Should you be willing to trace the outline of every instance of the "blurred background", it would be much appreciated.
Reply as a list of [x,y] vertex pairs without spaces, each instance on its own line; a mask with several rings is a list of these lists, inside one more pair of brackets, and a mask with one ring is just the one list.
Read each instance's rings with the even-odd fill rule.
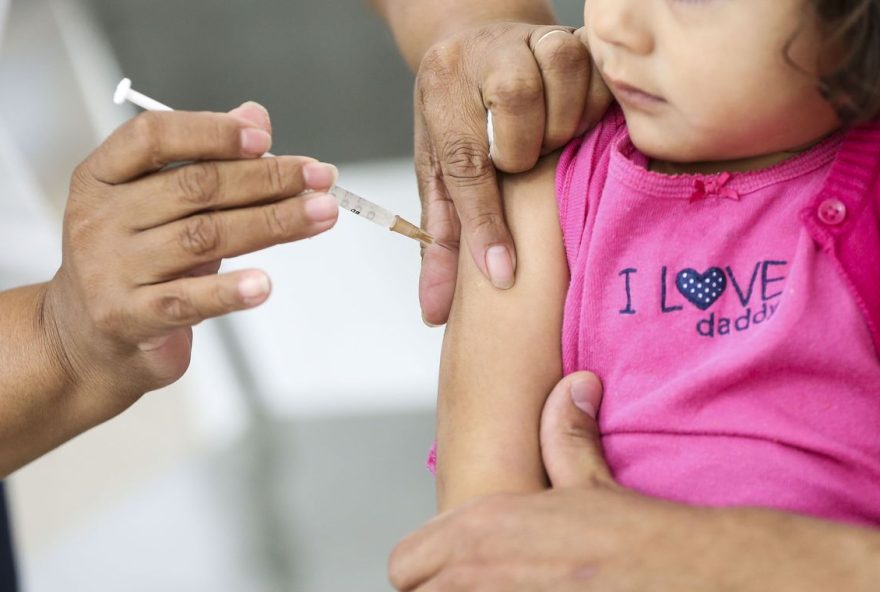
[[[181,383],[147,396],[129,411],[21,470],[8,481],[23,589],[36,592],[60,590],[362,591],[387,590],[385,559],[394,542],[429,518],[433,511],[433,483],[423,464],[433,436],[433,408],[442,330],[422,325],[417,302],[418,246],[342,213],[337,229],[325,236],[231,261],[225,268],[261,267],[273,277],[274,295],[261,309],[197,327],[193,367]],[[22,252],[20,278],[36,280],[49,277],[57,264],[60,223],[70,172],[101,140],[135,111],[111,104],[112,90],[123,75],[132,78],[135,88],[178,109],[225,111],[251,98],[272,112],[276,153],[307,154],[339,165],[342,184],[416,221],[420,215],[411,159],[411,76],[380,20],[358,0],[269,0],[261,2],[194,0],[12,0],[0,51],[0,150],[6,165],[0,186],[32,197],[34,218],[41,221],[27,236],[45,233],[46,247]],[[572,0],[555,2],[560,23],[579,24],[583,5]]]

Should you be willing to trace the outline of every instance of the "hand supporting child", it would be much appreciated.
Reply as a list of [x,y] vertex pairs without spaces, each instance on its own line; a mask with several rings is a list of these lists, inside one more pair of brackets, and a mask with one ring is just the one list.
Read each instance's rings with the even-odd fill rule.
[[408,592],[494,590],[513,592],[551,589],[558,592],[619,590],[623,592],[731,589],[739,592],[844,590],[848,592],[873,591],[880,576],[880,532],[769,511],[754,509],[712,509],[673,503],[644,496],[617,485],[602,457],[595,416],[601,397],[601,385],[594,375],[582,372],[569,375],[558,384],[548,398],[541,422],[542,456],[554,489],[538,493],[488,496],[441,515],[397,545],[389,562],[390,580],[397,590]]

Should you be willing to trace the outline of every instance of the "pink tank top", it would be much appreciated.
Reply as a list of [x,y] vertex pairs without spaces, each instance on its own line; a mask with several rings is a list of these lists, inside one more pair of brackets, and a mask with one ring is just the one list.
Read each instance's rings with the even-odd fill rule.
[[[876,346],[880,266],[863,268],[878,262],[876,199],[866,199],[864,182],[844,174],[854,145],[880,155],[880,135],[837,134],[805,153],[769,169],[747,173],[667,176],[647,171],[647,159],[632,146],[621,112],[615,108],[589,136],[573,141],[563,153],[557,171],[557,197],[571,279],[563,325],[564,371],[592,370],[601,377],[606,388],[599,419],[607,459],[619,483],[651,495],[695,504],[764,506],[857,523],[880,524],[880,362]],[[877,159],[872,156],[870,177],[873,183]]]

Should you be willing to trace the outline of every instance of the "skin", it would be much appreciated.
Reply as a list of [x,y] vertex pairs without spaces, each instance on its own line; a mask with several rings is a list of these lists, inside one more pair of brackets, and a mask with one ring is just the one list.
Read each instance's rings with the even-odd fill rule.
[[[257,158],[270,148],[271,128],[266,110],[254,103],[248,103],[230,113],[143,113],[119,128],[75,170],[64,220],[63,263],[50,282],[0,293],[0,326],[10,339],[0,340],[0,474],[6,475],[49,450],[126,409],[145,393],[176,381],[188,367],[192,345],[192,326],[207,318],[257,306],[270,295],[270,279],[259,269],[217,274],[221,259],[316,235],[334,226],[338,209],[331,197],[321,193],[334,183],[336,168],[304,157]],[[172,169],[163,168],[174,161],[191,163]],[[305,198],[299,195],[306,189],[317,190]]]
[[[612,97],[594,70],[587,50],[570,28],[558,27],[549,2],[534,0],[469,2],[462,0],[441,3],[400,0],[372,0],[394,34],[408,65],[417,72],[415,90],[415,161],[422,207],[422,226],[454,250],[431,246],[424,250],[419,292],[424,321],[432,326],[447,322],[458,271],[457,247],[462,237],[477,269],[497,288],[509,289],[514,284],[519,258],[504,216],[496,171],[520,172],[532,169],[541,155],[554,151],[598,121],[609,105]],[[490,159],[485,125],[489,109],[494,115],[494,142]]]
[[[831,105],[821,97],[816,84],[822,39],[819,23],[804,0],[738,0],[734,3],[715,0],[591,0],[585,3],[585,39],[602,75],[622,107],[634,145],[653,159],[653,169],[667,173],[753,170],[781,162],[838,129],[841,125]],[[638,88],[658,98],[648,104],[638,103],[622,92],[615,81]]]
[[557,153],[542,159],[536,168],[524,174],[503,176],[501,185],[507,218],[523,259],[516,286],[508,291],[496,291],[479,273],[466,253],[461,254],[459,281],[443,345],[437,408],[437,511],[446,512],[491,494],[543,492],[549,485],[538,432],[547,395],[562,377],[561,335],[563,307],[570,280],[554,193]]
[[552,189],[556,157],[548,157],[533,172],[503,178],[502,185],[506,215],[522,256],[517,284],[508,291],[498,291],[479,273],[466,250],[462,251],[458,285],[442,351],[437,413],[437,501],[440,512],[489,493],[538,491],[547,487],[538,439],[538,424],[546,395],[562,375],[560,339],[564,299],[569,279]]

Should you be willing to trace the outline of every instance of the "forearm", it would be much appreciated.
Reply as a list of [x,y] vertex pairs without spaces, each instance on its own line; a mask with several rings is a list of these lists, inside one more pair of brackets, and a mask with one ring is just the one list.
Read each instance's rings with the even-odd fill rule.
[[0,292],[0,413],[0,475],[6,475],[121,410],[114,405],[104,406],[94,403],[113,399],[99,396],[99,388],[89,389],[73,380],[62,361],[62,355],[52,337],[52,329],[45,320],[44,312],[46,283]]
[[[723,516],[713,541],[705,541],[714,549],[704,561],[693,562],[708,574],[707,580],[723,581],[728,584],[725,589],[748,590],[773,590],[779,592],[805,592],[833,590],[844,592],[867,592],[876,590],[880,577],[880,531],[768,510],[752,509],[723,509],[714,511]],[[739,557],[739,561],[731,563],[730,557]]]
[[536,491],[546,486],[538,436],[540,417],[545,399],[561,376],[561,322],[567,275],[552,189],[553,162],[542,162],[535,171],[502,182],[506,214],[518,250],[517,283],[511,290],[497,290],[478,271],[465,247],[461,256],[456,294],[444,342],[438,403],[437,452],[437,506],[443,511],[475,497],[493,493]]
[[442,2],[431,0],[370,0],[371,4],[384,19],[392,32],[404,58],[411,69],[416,72],[427,48],[459,31],[496,22],[512,21],[536,24],[555,24],[556,20],[550,2],[546,0],[449,0]]

